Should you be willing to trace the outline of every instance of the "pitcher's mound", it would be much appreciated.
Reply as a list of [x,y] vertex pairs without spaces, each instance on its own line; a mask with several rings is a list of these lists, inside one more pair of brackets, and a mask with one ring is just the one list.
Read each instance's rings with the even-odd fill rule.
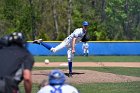
[[[102,82],[129,82],[136,81],[140,81],[140,77],[129,76],[121,75],[114,74],[110,73],[101,72],[89,70],[74,70],[73,72],[73,76],[71,77],[66,76],[66,82],[69,83],[90,83],[99,82],[97,83]],[[33,83],[40,83],[44,80],[48,80],[48,75],[50,71],[51,70],[37,70],[32,72]],[[68,75],[68,71],[66,70],[61,70],[66,74],[64,75]]]

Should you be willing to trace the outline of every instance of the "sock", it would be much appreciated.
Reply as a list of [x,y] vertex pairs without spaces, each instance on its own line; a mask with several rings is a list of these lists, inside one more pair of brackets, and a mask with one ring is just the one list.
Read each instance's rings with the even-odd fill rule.
[[52,48],[51,46],[43,42],[39,43],[49,50]]
[[72,62],[68,62],[69,72],[71,75],[72,73]]

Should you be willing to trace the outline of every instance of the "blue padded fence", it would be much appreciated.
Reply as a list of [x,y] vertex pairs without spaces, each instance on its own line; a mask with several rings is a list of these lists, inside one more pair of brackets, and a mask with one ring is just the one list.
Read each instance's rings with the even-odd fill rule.
[[[131,42],[127,41],[129,42],[125,42],[121,41],[123,42],[88,42],[89,44],[89,55],[140,55],[140,42]],[[59,51],[55,53],[53,53],[48,50],[44,47],[40,45],[34,44],[31,43],[33,42],[28,42],[28,47],[27,47],[30,52],[34,55],[49,55],[47,56],[54,55],[60,56],[65,55],[67,55],[67,48],[64,48]],[[81,42],[77,44],[76,47],[76,51],[75,55],[83,55],[82,45],[83,43]],[[44,42],[52,46],[53,47],[54,47],[61,43],[62,42]]]

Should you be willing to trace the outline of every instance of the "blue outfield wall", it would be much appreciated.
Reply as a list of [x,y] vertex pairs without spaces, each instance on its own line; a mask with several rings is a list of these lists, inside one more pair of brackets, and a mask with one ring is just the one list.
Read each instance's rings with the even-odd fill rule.
[[[89,55],[140,55],[140,42],[136,41],[131,42],[129,41],[125,42],[127,41],[123,42],[124,41],[117,42],[113,41],[115,42],[107,42],[109,41],[104,42],[100,42],[94,41],[96,42],[88,42],[89,44]],[[50,55],[48,56],[53,55],[59,56],[62,55],[67,55],[67,48],[64,48],[59,51],[55,53],[53,53],[48,50],[44,47],[40,45],[34,44],[31,43],[33,42],[28,42],[28,47],[27,47],[28,49],[32,54],[37,56],[38,55],[45,55],[43,56]],[[76,51],[75,55],[83,55],[82,45],[83,43],[81,42],[77,44],[76,45]],[[62,42],[47,42],[45,43],[52,45],[50,46],[54,47],[61,43]]]

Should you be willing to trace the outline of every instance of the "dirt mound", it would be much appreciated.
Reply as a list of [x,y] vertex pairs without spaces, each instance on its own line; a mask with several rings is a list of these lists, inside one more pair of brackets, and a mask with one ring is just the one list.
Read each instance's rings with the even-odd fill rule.
[[[66,82],[69,83],[90,83],[99,82],[97,83],[104,82],[129,82],[136,81],[140,81],[140,77],[129,76],[121,75],[120,75],[109,73],[100,72],[91,70],[74,70],[73,73],[73,77],[69,78],[70,77],[66,76]],[[32,72],[33,83],[40,83],[44,80],[47,80],[48,79],[48,75],[50,71],[51,70],[36,70]],[[67,76],[68,72],[67,70],[63,70],[63,71]]]

